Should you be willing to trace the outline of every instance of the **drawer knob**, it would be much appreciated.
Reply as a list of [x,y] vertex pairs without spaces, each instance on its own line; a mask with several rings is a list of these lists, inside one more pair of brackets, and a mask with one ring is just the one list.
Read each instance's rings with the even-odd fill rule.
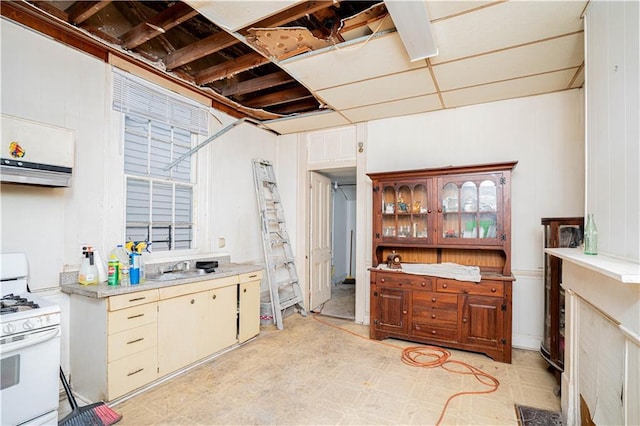
[[427,213],[431,214],[432,213],[432,209],[428,209],[427,212]]
[[435,319],[436,317],[435,313],[434,315],[433,313],[431,316],[432,319]]
[[463,293],[466,293],[464,294],[469,293],[469,290],[467,289],[463,289]]
[[432,300],[432,302],[436,302],[436,298],[434,297],[430,300]]
[[492,289],[491,287],[491,292],[495,293],[497,291],[495,287],[493,287]]
[[432,335],[436,335],[437,334],[436,330],[433,330],[431,331]]
[[406,310],[405,310],[403,310],[403,314],[405,314],[406,316],[407,312]]
[[383,278],[382,277],[380,281],[383,283],[385,282],[385,279]]
[[468,321],[468,320],[465,316],[462,321],[463,323],[467,323]]
[[444,288],[448,288],[448,283],[447,285],[446,283],[441,286]]
[[425,287],[426,285],[425,281],[424,283],[423,281],[421,284],[422,287]]
[[442,211],[442,208],[438,208],[437,211],[438,213],[442,213],[443,209]]

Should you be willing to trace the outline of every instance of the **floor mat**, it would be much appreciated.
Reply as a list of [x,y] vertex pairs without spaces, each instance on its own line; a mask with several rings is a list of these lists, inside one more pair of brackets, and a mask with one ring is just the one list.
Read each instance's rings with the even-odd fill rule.
[[538,426],[536,425],[545,426],[549,425],[558,426],[562,426],[563,424],[562,418],[560,413],[546,410],[538,409],[531,407],[515,404],[516,413],[518,420],[518,424],[521,426]]

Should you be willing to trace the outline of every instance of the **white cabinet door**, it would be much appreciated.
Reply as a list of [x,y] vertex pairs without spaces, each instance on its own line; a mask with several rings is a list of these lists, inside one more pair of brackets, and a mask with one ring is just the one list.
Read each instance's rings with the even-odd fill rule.
[[232,345],[237,342],[237,285],[230,286],[219,288],[206,292],[206,302],[198,307],[198,314],[199,318],[197,327],[197,338],[195,343],[196,351],[196,359],[200,359]]
[[252,281],[241,282],[239,289],[239,317],[238,340],[241,343],[259,334],[260,330],[260,277],[262,275],[257,273],[252,275],[257,278]]

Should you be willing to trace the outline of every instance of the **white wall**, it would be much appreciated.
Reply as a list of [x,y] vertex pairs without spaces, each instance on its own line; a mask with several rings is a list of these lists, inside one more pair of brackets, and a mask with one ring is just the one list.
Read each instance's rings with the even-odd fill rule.
[[640,1],[612,2],[596,1],[590,3],[585,19],[586,37],[587,130],[586,134],[587,148],[586,213],[593,213],[599,232],[599,251],[640,264],[640,161]]
[[[542,244],[540,218],[554,216],[581,216],[583,211],[584,171],[583,90],[571,90],[562,92],[390,119],[380,120],[368,123],[368,137],[366,149],[367,172],[414,169],[452,165],[476,164],[515,160],[519,162],[512,175],[512,269],[516,279],[513,288],[513,346],[537,349],[542,336],[543,320]],[[371,211],[370,201],[358,206]],[[372,257],[368,246],[367,257]]]

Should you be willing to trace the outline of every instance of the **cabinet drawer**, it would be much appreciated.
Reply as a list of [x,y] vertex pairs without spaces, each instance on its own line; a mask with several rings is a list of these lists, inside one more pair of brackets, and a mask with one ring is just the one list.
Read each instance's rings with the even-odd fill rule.
[[241,274],[239,276],[239,282],[242,283],[254,281],[263,279],[262,278],[262,271],[258,271],[254,272]]
[[438,279],[436,283],[436,290],[439,292],[444,292],[460,294],[461,293],[478,295],[482,295],[502,297],[504,294],[504,284],[500,281],[481,281],[480,283],[443,279]]
[[457,328],[448,327],[436,326],[430,324],[418,323],[412,323],[412,334],[419,336],[426,337],[436,340],[451,341],[458,341],[458,332]]
[[431,278],[424,276],[410,275],[398,273],[391,273],[389,274],[377,274],[376,281],[378,285],[382,285],[388,287],[406,287],[417,288],[427,290],[431,290],[432,288]]
[[126,357],[141,351],[157,347],[157,327],[156,323],[152,323],[143,326],[113,334],[108,337],[108,360],[109,362]]
[[158,299],[158,292],[157,288],[152,290],[148,290],[108,297],[108,310],[113,311],[139,305],[157,301]]
[[149,383],[157,378],[157,348],[152,348],[112,362],[108,364],[108,399],[112,400]]
[[159,295],[161,300],[164,300],[185,295],[204,292],[209,290],[238,284],[238,276],[235,275],[219,278],[191,283],[159,288]]
[[436,326],[457,327],[458,315],[457,310],[427,309],[417,309],[414,307],[412,318],[413,322],[417,322]]
[[109,313],[108,318],[108,334],[112,334],[138,327],[148,324],[157,322],[157,303],[147,303],[147,304],[136,306],[126,309],[124,309]]
[[417,291],[412,292],[413,310],[415,311],[421,309],[429,310],[434,309],[439,309],[457,311],[458,305],[458,299],[456,294],[446,294],[424,291],[425,292]]

